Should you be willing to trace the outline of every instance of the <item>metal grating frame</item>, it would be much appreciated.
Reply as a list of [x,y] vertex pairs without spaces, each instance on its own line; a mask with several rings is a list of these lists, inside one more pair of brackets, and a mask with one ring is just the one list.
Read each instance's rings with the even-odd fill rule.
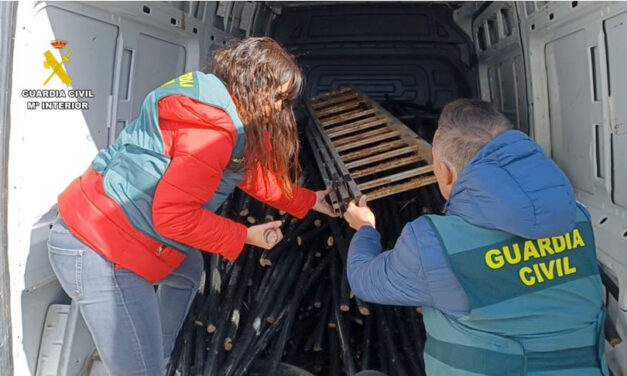
[[431,145],[421,138],[410,129],[375,102],[354,85],[349,85],[335,91],[314,97],[305,102],[310,115],[310,123],[306,130],[306,135],[325,184],[333,189],[330,195],[331,203],[336,213],[341,214],[351,200],[356,199],[365,194],[370,201],[403,192],[436,182],[432,169]]

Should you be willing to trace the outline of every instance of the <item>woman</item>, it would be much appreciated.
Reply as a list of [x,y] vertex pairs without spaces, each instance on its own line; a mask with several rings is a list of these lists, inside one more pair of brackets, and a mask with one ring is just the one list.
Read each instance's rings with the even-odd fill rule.
[[297,98],[304,82],[295,59],[270,38],[250,38],[219,51],[213,58],[213,74],[190,72],[168,82],[146,95],[139,117],[126,127],[112,146],[99,152],[89,168],[58,197],[59,217],[52,228],[48,244],[51,264],[64,289],[78,304],[104,363],[110,375],[161,375],[198,287],[203,264],[199,250],[217,253],[234,260],[247,244],[269,249],[275,244],[267,244],[263,233],[272,228],[282,240],[279,221],[247,227],[213,213],[236,186],[257,199],[302,219],[311,209],[333,216],[325,197],[328,192],[314,192],[295,185],[299,147],[297,129],[290,103]]

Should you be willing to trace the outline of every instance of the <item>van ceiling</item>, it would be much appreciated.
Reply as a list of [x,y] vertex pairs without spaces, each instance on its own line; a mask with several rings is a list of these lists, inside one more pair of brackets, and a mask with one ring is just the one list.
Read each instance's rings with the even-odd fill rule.
[[290,2],[281,4],[277,17],[271,27],[270,36],[279,41],[297,57],[306,76],[305,96],[309,97],[333,90],[346,83],[356,84],[377,101],[406,101],[436,112],[449,101],[461,97],[477,96],[476,72],[472,63],[474,59],[471,42],[452,20],[452,10],[457,6],[443,3],[335,3]]

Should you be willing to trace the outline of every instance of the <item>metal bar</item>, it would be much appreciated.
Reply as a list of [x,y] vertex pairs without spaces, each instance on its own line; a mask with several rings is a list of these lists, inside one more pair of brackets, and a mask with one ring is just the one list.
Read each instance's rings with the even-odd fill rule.
[[377,190],[373,191],[367,193],[367,197],[368,201],[371,201],[399,193],[431,184],[436,182],[435,176],[429,175],[428,176],[420,177],[412,180],[406,183],[395,185],[388,187],[384,187]]
[[[312,134],[312,130],[308,127],[305,132],[307,137],[315,159],[322,177],[324,183],[326,187],[332,187],[332,182],[329,176],[325,167],[326,165],[321,159],[319,150],[317,144],[314,139],[315,136]],[[329,194],[330,201],[335,213],[341,215],[341,211],[339,202],[335,191],[331,190]]]
[[333,128],[333,131],[328,132],[327,134],[331,139],[358,131],[368,129],[384,123],[386,122],[386,119],[382,117],[376,117],[373,121],[369,118],[350,123],[340,126]]
[[375,188],[384,185],[393,183],[410,178],[432,172],[433,170],[432,165],[425,166],[406,171],[401,172],[370,181],[365,183],[359,184],[359,188],[363,191]]
[[367,96],[358,88],[356,86],[350,85],[350,86],[355,92],[359,93],[364,103],[374,108],[376,112],[390,118],[392,120],[387,125],[401,133],[401,138],[406,141],[409,145],[413,144],[417,146],[418,152],[425,161],[432,163],[431,145],[429,144],[421,138],[414,132],[402,123],[380,105]]
[[[341,170],[334,169],[334,170],[331,176],[333,186],[335,186],[340,196],[340,204],[347,203],[351,196],[347,189],[343,184],[346,179],[347,175]],[[333,166],[337,167],[338,160],[333,161],[328,152],[329,150],[324,147],[323,143],[320,139],[320,137],[316,137],[315,140],[317,142],[319,149],[322,153],[323,158],[328,161],[327,164]]]
[[[346,182],[351,193],[354,198],[358,198],[362,194],[354,181],[350,176],[350,174],[348,170],[345,166],[338,152],[334,147],[329,138],[325,135],[323,126],[320,122],[320,120],[313,116],[314,123],[317,127],[318,132],[323,140],[327,147],[329,152],[335,161],[335,163],[339,170],[340,175],[342,180]],[[314,112],[309,101],[306,105],[310,113],[314,114]]]
[[[331,182],[331,186],[335,187],[340,196],[340,200],[337,205],[344,205],[352,198],[343,183],[348,175],[347,170],[345,174],[342,170],[343,167],[338,166],[338,162],[341,163],[341,160],[337,159],[333,160],[329,155],[330,150],[326,148],[321,138],[324,138],[324,135],[319,133],[315,135],[314,130],[311,130],[313,137],[313,139],[324,161],[324,165],[329,169]],[[337,167],[340,167],[339,172]]]
[[358,134],[352,136],[348,136],[338,139],[332,141],[335,146],[339,146],[375,136],[377,135],[384,134],[390,132],[390,129],[384,126],[384,127],[379,128],[366,132]]
[[[432,166],[428,165],[420,166],[420,162],[432,163],[431,146],[356,87],[351,85],[342,89],[315,98],[305,103],[314,126],[307,130],[307,136],[317,157],[316,161],[320,170],[326,172],[325,185],[330,181],[343,211],[349,199],[358,198],[362,195],[362,190],[367,191],[370,200],[390,195],[433,183]],[[388,176],[380,177],[382,172],[388,172]],[[377,179],[367,181],[371,175]],[[338,212],[338,207],[334,204],[334,210]],[[354,180],[360,178],[360,185]]]
[[362,146],[374,143],[375,142],[384,140],[399,136],[399,131],[393,131],[387,133],[371,137],[372,138],[365,139],[349,144],[345,144],[337,147],[337,151],[340,152]]
[[397,140],[389,142],[383,143],[378,145],[342,155],[343,162],[349,162],[353,160],[358,159],[397,147],[407,145],[401,140]]
[[350,175],[355,179],[360,178],[374,174],[385,171],[404,166],[410,164],[419,162],[424,160],[420,156],[416,155],[413,155],[408,157],[404,158],[397,159],[387,162],[382,163],[371,167],[359,170],[353,171]]
[[365,110],[357,110],[348,112],[323,122],[320,123],[323,128],[327,128],[333,125],[346,121],[353,119],[362,117],[368,115],[374,114],[376,112],[373,108]]
[[369,157],[357,160],[346,164],[347,168],[351,169],[390,158],[399,156],[416,151],[415,147],[411,146],[407,146],[399,149],[396,149]]
[[311,98],[310,101],[314,103],[314,104],[318,104],[322,101],[326,100],[340,94],[343,94],[352,91],[351,87],[347,86],[335,91],[330,92],[319,95]]
[[349,110],[359,107],[362,102],[358,99],[349,102],[343,103],[322,109],[317,111],[316,115],[320,118],[326,117],[330,115]]

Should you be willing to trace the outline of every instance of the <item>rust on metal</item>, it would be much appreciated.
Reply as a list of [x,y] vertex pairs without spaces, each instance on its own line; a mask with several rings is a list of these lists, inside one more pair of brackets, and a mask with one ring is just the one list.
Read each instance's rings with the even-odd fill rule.
[[374,119],[370,118],[358,121],[353,122],[344,126],[340,129],[336,131],[332,131],[328,132],[328,137],[333,138],[349,134],[354,132],[371,128],[385,123],[385,118],[381,117],[375,117]]
[[389,128],[387,133],[379,134],[375,135],[371,137],[365,138],[349,143],[343,144],[337,147],[337,150],[340,152],[352,149],[358,147],[375,143],[380,141],[387,140],[391,138],[395,138],[399,136],[399,131],[389,131]]
[[406,145],[402,140],[394,140],[394,141],[382,143],[375,146],[362,149],[352,152],[343,154],[342,158],[344,162],[349,162],[353,160],[362,158],[396,148]]
[[[347,87],[331,92],[322,94],[311,98],[310,101],[314,106],[325,106],[333,103],[325,103],[326,101],[334,99],[338,99],[341,94],[349,93],[355,97],[354,93],[352,91],[349,87]],[[333,102],[336,103],[338,102]]]
[[[333,140],[333,144],[337,146],[348,144],[365,139],[386,133],[390,133],[390,129],[384,126],[373,130],[369,131],[358,134],[352,136],[344,137],[340,139]],[[397,131],[391,131],[397,134],[401,133]]]
[[383,160],[389,159],[393,157],[396,157],[410,153],[415,153],[416,149],[412,146],[406,146],[401,148],[378,154],[365,158],[356,160],[352,162],[347,163],[346,166],[350,169],[366,165]]
[[358,107],[362,103],[358,100],[353,100],[349,102],[344,102],[330,107],[326,107],[322,110],[317,113],[320,118],[329,116],[336,113],[354,109]]
[[422,175],[426,173],[432,172],[432,166],[429,165],[397,173],[392,175],[387,176],[364,183],[358,185],[359,189],[363,192],[369,189],[372,189],[377,187],[394,183],[409,178],[411,178]]
[[356,179],[375,174],[381,172],[390,170],[410,164],[418,163],[422,161],[421,157],[417,155],[413,155],[403,158],[395,159],[391,161],[378,164],[367,168],[361,169],[351,172],[351,176]]
[[368,193],[368,201],[371,201],[388,196],[417,188],[437,182],[435,176],[431,175],[426,176],[417,178],[405,183],[397,185],[392,185]]
[[373,114],[375,113],[375,109],[371,109],[363,110],[359,109],[340,114],[329,119],[325,119],[322,123],[323,127],[327,128],[331,126],[339,123]]

